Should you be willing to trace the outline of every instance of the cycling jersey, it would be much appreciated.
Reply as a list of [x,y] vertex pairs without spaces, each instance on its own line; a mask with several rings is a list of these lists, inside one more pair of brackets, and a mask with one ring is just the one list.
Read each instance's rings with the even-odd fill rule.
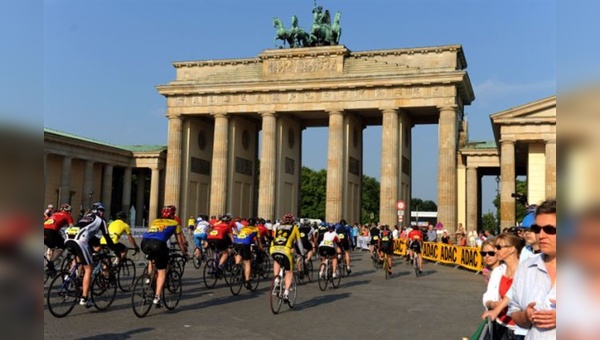
[[324,226],[322,225],[318,227],[317,232],[317,243],[320,244],[323,239],[323,236],[328,230],[327,226]]
[[413,229],[408,235],[408,239],[411,240],[417,240],[421,241],[424,239],[423,234],[422,232],[417,229]]
[[351,238],[350,240],[351,232],[350,227],[341,225],[336,228],[336,232],[341,243],[345,245],[347,245],[351,243]]
[[319,247],[330,247],[335,248],[336,246],[340,241],[339,237],[338,239],[338,234],[334,231],[328,231],[323,235],[323,239],[319,245]]
[[370,233],[369,231],[371,237],[370,244],[373,245],[377,244],[379,240],[380,236],[380,230],[376,227],[374,227],[370,229]]
[[234,236],[234,244],[239,244],[248,245],[252,244],[255,239],[258,235],[258,228],[254,226],[244,226],[238,233],[238,234]]
[[[85,266],[92,263],[92,259],[90,251],[90,241],[97,240],[96,235],[99,231],[105,237],[109,236],[105,221],[100,217],[95,214],[86,214],[76,224],[79,229],[79,231],[75,237],[66,241],[65,245],[70,251],[78,256]],[[109,248],[114,249],[114,242],[106,240]]]
[[193,233],[195,234],[193,235],[199,235],[206,234],[210,226],[210,225],[208,222],[204,221],[199,221],[197,224],[195,229]]
[[65,212],[61,211],[52,214],[49,218],[44,221],[44,229],[48,229],[58,231],[62,228],[69,225],[73,225],[73,219],[70,213]]
[[[108,227],[108,229],[109,235],[111,239],[115,244],[119,242],[120,237],[124,234],[131,235],[131,231],[129,225],[123,221],[121,220],[114,220]],[[106,244],[106,239],[103,237],[101,240],[101,244]]]
[[304,247],[304,248],[309,250],[312,249],[312,245],[310,241],[313,239],[314,232],[313,228],[307,225],[302,225],[304,226],[299,227],[299,231],[301,240]]
[[215,224],[212,229],[209,233],[208,238],[210,240],[222,240],[229,237],[228,235],[232,233],[232,229],[230,224],[225,222],[220,221]]
[[144,239],[155,239],[160,241],[165,242],[170,239],[173,234],[177,234],[181,233],[181,229],[178,222],[173,219],[166,219],[160,218],[154,220],[149,227],[147,232],[144,233],[142,237]]
[[293,225],[281,225],[274,230],[273,242],[273,246],[282,247],[286,247],[291,250],[293,245],[294,241],[300,240],[300,234],[297,226]]
[[389,230],[385,230],[381,232],[380,237],[380,246],[382,247],[390,245],[393,243],[393,235]]

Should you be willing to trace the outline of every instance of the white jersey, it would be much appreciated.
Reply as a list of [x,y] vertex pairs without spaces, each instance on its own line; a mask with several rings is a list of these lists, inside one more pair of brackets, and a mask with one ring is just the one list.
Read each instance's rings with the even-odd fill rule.
[[201,234],[206,234],[210,225],[207,221],[202,221],[198,222],[194,231],[194,235]]
[[335,248],[337,243],[338,242],[339,242],[338,234],[334,231],[326,231],[328,232],[324,233],[323,238],[320,244],[319,243],[319,247],[323,246],[327,247],[331,247]]
[[94,214],[88,214],[81,218],[76,224],[77,227],[79,227],[79,231],[74,238],[79,243],[83,243],[87,244],[91,238],[95,236],[100,233],[104,236],[108,235],[106,223],[102,218]]

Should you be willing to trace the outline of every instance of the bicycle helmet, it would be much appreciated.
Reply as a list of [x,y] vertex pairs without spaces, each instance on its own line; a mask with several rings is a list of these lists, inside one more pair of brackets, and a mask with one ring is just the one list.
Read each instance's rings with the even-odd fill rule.
[[288,225],[294,224],[295,222],[294,216],[292,213],[288,213],[284,215],[282,219],[281,224]]
[[228,213],[227,213],[223,215],[222,214],[221,221],[226,222],[227,222],[231,221],[232,217],[232,214]]
[[257,224],[257,220],[254,218],[248,218],[247,222],[249,226],[256,226]]
[[60,210],[63,211],[70,212],[72,211],[72,207],[69,204],[65,203],[61,205]]
[[101,212],[105,212],[106,209],[103,203],[101,202],[97,202],[92,205],[92,212],[96,213],[100,211]]
[[127,215],[124,211],[120,211],[116,213],[115,218],[118,220],[126,221],[127,217]]
[[175,217],[175,213],[176,209],[175,206],[171,205],[167,205],[169,206],[164,206],[161,212],[161,214],[162,218],[171,219]]

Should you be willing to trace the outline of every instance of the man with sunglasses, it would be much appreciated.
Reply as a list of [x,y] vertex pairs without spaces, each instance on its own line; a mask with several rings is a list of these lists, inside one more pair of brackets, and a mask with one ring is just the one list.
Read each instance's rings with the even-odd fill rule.
[[535,217],[535,224],[531,225],[530,230],[535,234],[539,244],[541,254],[531,256],[519,265],[509,294],[510,300],[508,313],[519,327],[528,330],[525,336],[517,333],[517,339],[556,339],[556,333],[556,217],[556,201],[553,199],[544,201],[536,208]]
[[522,250],[519,259],[521,263],[533,255],[541,253],[536,235],[531,229],[531,227],[535,222],[535,205],[533,210],[529,211],[525,216],[520,226],[518,227],[519,235],[525,242],[525,246]]

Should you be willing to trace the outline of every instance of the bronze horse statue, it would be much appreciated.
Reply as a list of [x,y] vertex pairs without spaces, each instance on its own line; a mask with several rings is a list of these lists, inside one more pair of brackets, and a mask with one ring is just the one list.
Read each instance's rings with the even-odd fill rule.
[[307,47],[309,42],[309,34],[302,29],[302,28],[298,26],[298,19],[296,15],[292,15],[292,26],[289,31],[292,37],[293,41],[293,46],[291,47]]
[[277,46],[277,40],[282,40],[284,46],[282,47],[285,47],[285,43],[287,43],[290,48],[294,45],[294,40],[292,36],[288,30],[286,30],[283,24],[279,18],[274,18],[273,22],[274,26],[277,30],[275,38],[274,37],[275,46]]

